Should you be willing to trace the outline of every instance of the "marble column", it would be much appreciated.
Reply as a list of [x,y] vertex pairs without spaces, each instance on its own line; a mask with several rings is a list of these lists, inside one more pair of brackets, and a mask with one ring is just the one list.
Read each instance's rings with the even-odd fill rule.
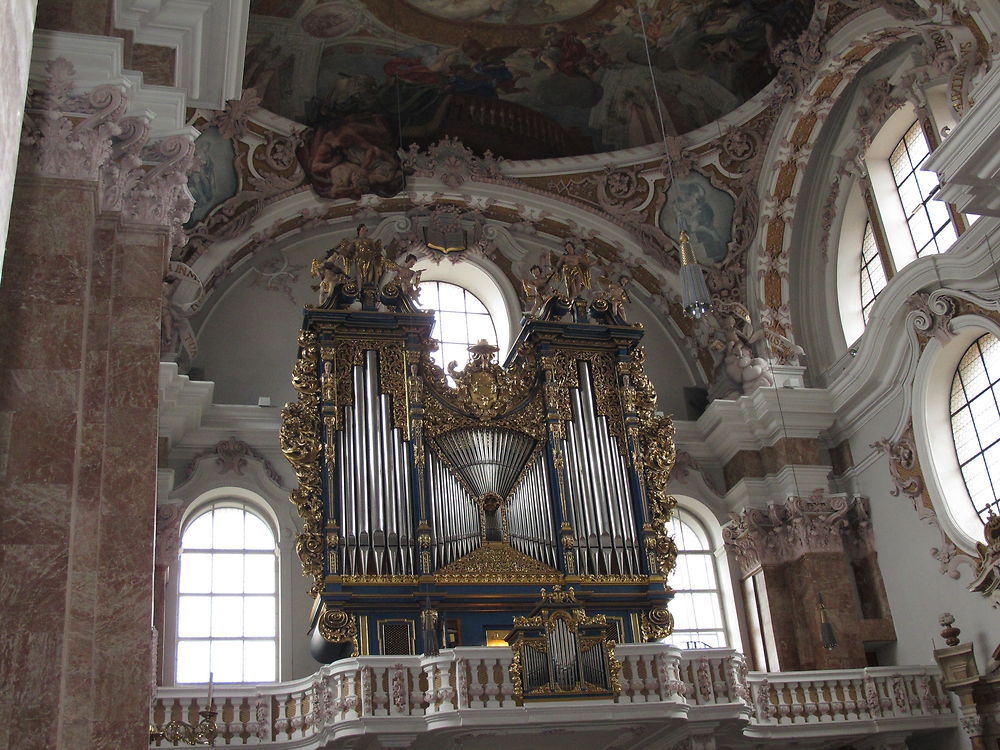
[[[743,578],[761,573],[778,665],[770,665],[770,669],[791,670],[843,669],[867,666],[865,644],[895,640],[895,634],[874,550],[866,498],[817,493],[808,498],[792,497],[784,503],[746,510],[722,531],[727,545]],[[820,595],[837,641],[831,649],[824,646],[821,625]]]
[[157,386],[162,278],[171,243],[191,205],[183,185],[194,148],[188,135],[152,142],[146,120],[126,117],[125,90],[110,85],[82,95],[73,93],[71,65],[51,62],[47,93],[37,92],[26,112],[0,298],[0,328],[5,334],[0,357],[0,547],[0,737],[0,746],[18,750],[49,748],[147,748],[148,710],[152,687],[151,617],[156,476]]

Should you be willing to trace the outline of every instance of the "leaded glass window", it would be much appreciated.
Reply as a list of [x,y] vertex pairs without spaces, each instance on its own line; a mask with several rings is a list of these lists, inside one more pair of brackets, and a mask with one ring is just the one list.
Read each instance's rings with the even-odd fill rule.
[[226,502],[213,505],[195,517],[183,532],[178,590],[176,683],[208,682],[210,673],[216,682],[273,682],[277,674],[277,553],[274,534],[270,526],[242,502]]
[[877,296],[887,285],[886,273],[878,249],[871,221],[866,222],[862,246],[860,284],[861,308],[864,321],[867,326],[871,308]]
[[682,649],[719,648],[728,646],[719,581],[714,552],[707,534],[698,522],[686,516],[682,519],[676,513],[667,526],[678,548],[677,565],[669,577],[669,583],[676,593],[668,607],[674,618],[674,633],[664,641]]
[[951,399],[951,418],[955,448],[959,464],[974,507],[981,520],[985,521],[990,513],[1000,513],[1000,409],[1000,340],[988,332],[973,342],[961,360],[953,380]]
[[956,241],[957,235],[947,204],[933,198],[939,186],[937,177],[934,173],[920,168],[930,154],[930,148],[919,122],[915,122],[896,146],[889,159],[898,194],[915,247],[917,257],[944,252]]
[[492,317],[479,298],[461,286],[443,281],[427,281],[420,284],[420,309],[435,312],[435,324],[431,336],[440,342],[438,350],[432,354],[433,361],[446,370],[449,362],[455,361],[460,370],[469,360],[468,347],[483,339],[496,346],[497,334]]

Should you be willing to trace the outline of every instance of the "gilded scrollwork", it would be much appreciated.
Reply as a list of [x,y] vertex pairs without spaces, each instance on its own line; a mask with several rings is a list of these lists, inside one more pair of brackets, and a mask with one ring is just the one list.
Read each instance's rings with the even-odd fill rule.
[[328,609],[325,604],[318,620],[317,627],[322,638],[331,643],[349,643],[352,647],[351,657],[355,657],[359,655],[357,624],[353,616],[341,609]]
[[302,330],[299,336],[299,356],[293,368],[292,383],[298,393],[298,401],[286,404],[282,411],[282,424],[279,431],[279,444],[283,453],[292,465],[297,475],[298,485],[290,494],[290,500],[296,507],[303,522],[303,531],[296,539],[296,551],[302,564],[303,574],[314,579],[309,594],[317,597],[324,585],[324,562],[326,555],[326,539],[324,531],[322,484],[321,478],[323,447],[321,439],[321,423],[319,414],[320,392],[320,379],[318,375],[319,348],[316,333]]
[[656,641],[670,636],[673,632],[674,620],[672,615],[665,606],[657,606],[642,614],[641,621],[641,634],[644,641]]

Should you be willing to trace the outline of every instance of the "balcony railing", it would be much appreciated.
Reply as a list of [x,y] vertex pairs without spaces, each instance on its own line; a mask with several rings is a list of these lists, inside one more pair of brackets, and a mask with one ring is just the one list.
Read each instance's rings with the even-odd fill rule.
[[[618,645],[621,693],[614,699],[516,705],[509,669],[512,653],[506,648],[454,648],[435,656],[368,656],[334,662],[305,679],[282,684],[217,686],[214,701],[220,733],[215,745],[259,745],[307,747],[337,746],[337,740],[362,734],[401,735],[468,725],[503,727],[530,715],[532,723],[557,722],[573,714],[576,720],[613,714],[616,719],[669,722],[726,722],[748,737],[858,737],[885,731],[919,732],[957,725],[935,667],[889,667],[817,672],[748,673],[742,655],[730,649],[684,651],[656,643]],[[152,722],[160,726],[173,719],[195,723],[206,706],[200,687],[159,688],[152,712]]]

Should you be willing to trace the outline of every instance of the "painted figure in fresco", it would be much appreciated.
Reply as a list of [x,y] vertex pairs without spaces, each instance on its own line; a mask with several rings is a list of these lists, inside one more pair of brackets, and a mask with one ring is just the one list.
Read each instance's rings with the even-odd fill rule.
[[561,274],[565,285],[568,298],[572,300],[591,289],[591,264],[586,252],[577,250],[576,244],[571,240],[565,240],[563,254],[558,260],[556,269]]
[[306,169],[310,176],[315,190],[320,196],[333,199],[342,198],[358,198],[367,193],[388,197],[397,194],[402,186],[402,172],[398,158],[392,149],[392,134],[384,118],[379,115],[332,118],[314,130],[304,160]]

